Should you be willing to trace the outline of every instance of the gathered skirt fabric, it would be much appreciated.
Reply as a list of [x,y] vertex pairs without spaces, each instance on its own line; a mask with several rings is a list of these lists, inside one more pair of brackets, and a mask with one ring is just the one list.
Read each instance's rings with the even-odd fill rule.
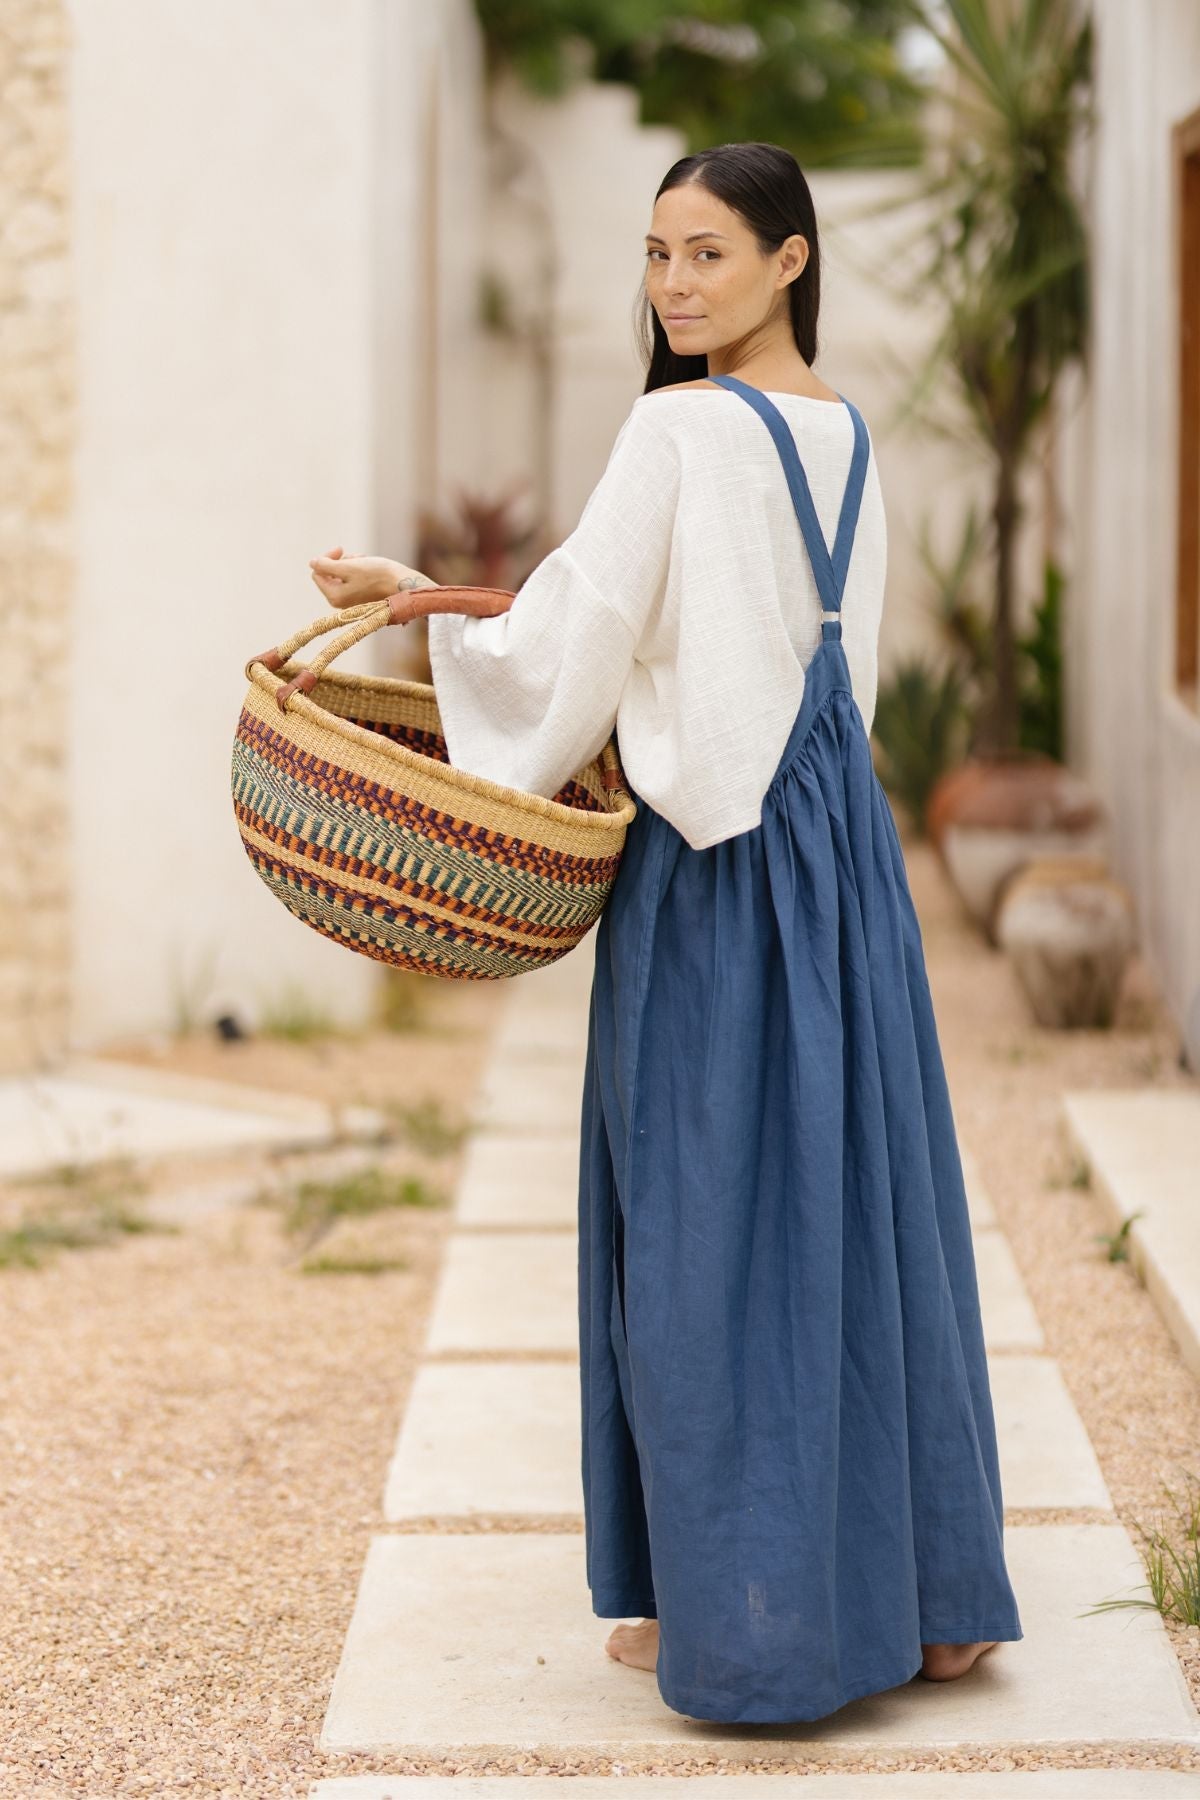
[[578,1271],[586,1571],[595,1615],[659,1619],[658,1691],[669,1708],[704,1721],[765,1723],[812,1720],[916,1676],[924,1644],[1016,1639],[1023,1635],[1004,1557],[1000,1475],[965,1186],[918,925],[896,828],[852,691],[840,635],[826,635],[808,667],[802,703],[755,828],[698,851],[640,796],[610,901],[597,927],[581,1120]]

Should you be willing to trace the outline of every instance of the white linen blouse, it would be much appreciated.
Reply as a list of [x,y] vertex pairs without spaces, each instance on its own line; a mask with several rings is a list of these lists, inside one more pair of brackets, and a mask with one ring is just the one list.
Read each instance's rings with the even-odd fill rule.
[[[713,387],[660,390],[636,398],[573,532],[525,578],[507,612],[490,617],[435,612],[427,618],[431,667],[450,763],[456,767],[549,799],[600,750],[615,726],[622,765],[634,790],[699,850],[754,827],[802,701],[805,667],[821,642],[821,602],[777,448],[763,419],[736,391]],[[842,637],[854,698],[869,732],[877,693],[877,654],[886,567],[886,522],[870,433],[869,454],[859,517],[842,600]],[[853,449],[853,420],[844,403],[768,390],[792,430],[826,542],[832,546]]]

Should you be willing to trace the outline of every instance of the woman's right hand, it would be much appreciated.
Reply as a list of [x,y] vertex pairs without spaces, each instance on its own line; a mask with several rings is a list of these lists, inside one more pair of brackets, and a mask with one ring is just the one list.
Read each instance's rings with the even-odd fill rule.
[[310,559],[312,578],[326,599],[335,607],[349,607],[384,598],[407,589],[438,585],[421,572],[390,558],[345,553],[343,546],[335,546],[326,556]]

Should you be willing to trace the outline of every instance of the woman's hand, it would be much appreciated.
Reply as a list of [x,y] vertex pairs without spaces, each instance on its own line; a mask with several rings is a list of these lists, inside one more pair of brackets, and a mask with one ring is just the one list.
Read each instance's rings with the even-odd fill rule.
[[438,585],[421,572],[410,568],[394,559],[345,553],[343,546],[335,546],[326,556],[310,559],[312,578],[326,599],[336,607],[348,607],[387,597],[405,589]]

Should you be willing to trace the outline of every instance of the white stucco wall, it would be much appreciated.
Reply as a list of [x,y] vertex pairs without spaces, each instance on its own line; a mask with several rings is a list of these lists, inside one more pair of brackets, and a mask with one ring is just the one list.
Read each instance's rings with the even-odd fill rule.
[[[664,127],[639,127],[637,93],[624,85],[581,82],[562,100],[541,100],[507,80],[498,85],[494,111],[509,144],[522,146],[533,164],[523,175],[522,259],[514,255],[510,214],[493,215],[489,254],[530,315],[545,306],[550,341],[548,407],[544,423],[549,445],[548,505],[552,527],[560,537],[570,531],[601,472],[617,432],[644,381],[633,339],[633,303],[643,271],[644,239],[658,181],[683,150],[682,134]],[[527,253],[533,237],[528,218],[540,211],[546,226],[539,261]],[[520,453],[529,456],[537,426],[526,417]],[[507,351],[500,345],[493,352],[493,366],[500,383]],[[523,373],[528,393],[536,393],[536,381],[527,357]]]
[[[454,271],[477,229],[465,167],[478,102],[460,68],[476,49],[468,0],[428,9],[415,0],[346,0],[338,7],[263,0],[250,7],[214,0],[199,11],[182,0],[73,0],[72,102],[75,278],[79,298],[78,589],[72,658],[73,1042],[84,1047],[115,1033],[170,1024],[174,984],[216,958],[214,980],[195,993],[207,1014],[296,981],[337,1018],[362,1017],[377,970],[289,917],[252,871],[237,835],[229,792],[229,760],[248,656],[325,610],[306,563],[333,543],[405,556],[432,425],[427,395],[444,395],[450,430],[459,431],[472,393],[470,282],[441,283],[425,241],[442,236],[444,267]],[[431,134],[453,144],[441,167],[458,185],[453,234],[421,230]],[[423,294],[450,320],[431,382]],[[346,665],[368,666],[370,646],[360,646]]]
[[1200,1069],[1200,719],[1175,696],[1172,685],[1177,489],[1178,351],[1176,229],[1172,208],[1171,125],[1200,107],[1200,15],[1188,0],[1166,0],[1155,8],[1132,9],[1117,0],[1101,0],[1096,9],[1098,132],[1090,195],[1094,302],[1093,351],[1087,402],[1076,423],[1083,552],[1072,602],[1072,646],[1079,660],[1072,681],[1071,735],[1074,758],[1095,782],[1113,813],[1114,861],[1136,899],[1141,941],[1176,1019],[1190,1034],[1192,1064]]

